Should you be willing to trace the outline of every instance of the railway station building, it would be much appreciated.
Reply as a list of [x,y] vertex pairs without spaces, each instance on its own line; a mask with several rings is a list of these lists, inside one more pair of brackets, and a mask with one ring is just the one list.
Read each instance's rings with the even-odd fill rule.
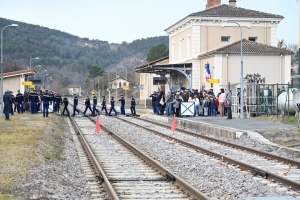
[[[229,4],[221,4],[221,0],[207,0],[207,4],[206,9],[202,11],[191,13],[164,30],[169,37],[169,56],[163,59],[163,63],[159,60],[136,67],[135,71],[140,74],[140,84],[144,86],[140,94],[140,99],[142,100],[148,97],[151,92],[156,91],[159,86],[154,85],[153,77],[158,77],[165,78],[167,83],[163,87],[166,91],[172,88],[200,89],[204,88],[208,90],[213,89],[218,92],[220,88],[225,88],[229,83],[238,84],[240,79],[240,53],[241,31],[242,29],[244,68],[244,77],[248,74],[254,74],[258,73],[265,78],[265,83],[272,84],[287,84],[291,79],[291,60],[292,52],[282,49],[277,48],[277,29],[284,16],[238,7],[236,0],[229,0]],[[217,81],[212,84],[209,79]]]
[[28,81],[30,76],[34,76],[36,72],[35,72],[34,68],[29,69],[3,73],[3,89],[4,91],[8,90],[13,91],[14,96],[17,92],[19,89],[21,93],[25,93],[23,92],[28,89],[27,86],[23,85],[22,82],[27,81]]

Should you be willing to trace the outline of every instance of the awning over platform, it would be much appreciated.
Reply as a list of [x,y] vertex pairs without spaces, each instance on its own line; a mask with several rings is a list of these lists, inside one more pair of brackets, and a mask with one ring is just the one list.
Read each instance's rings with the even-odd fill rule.
[[166,74],[170,74],[172,71],[176,71],[181,73],[182,74],[188,79],[190,87],[191,87],[192,79],[192,63],[181,63],[179,64],[174,64],[156,65],[148,65],[141,67],[136,68],[135,71],[135,72],[140,73],[154,73],[158,75],[165,76]]

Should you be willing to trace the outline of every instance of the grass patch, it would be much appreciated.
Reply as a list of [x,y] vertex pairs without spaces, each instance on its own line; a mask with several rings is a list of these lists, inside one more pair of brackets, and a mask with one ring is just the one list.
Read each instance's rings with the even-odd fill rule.
[[0,199],[3,200],[13,200],[14,198],[14,197],[10,195],[0,194]]
[[57,146],[52,146],[64,142],[57,138],[62,138],[63,130],[62,126],[58,124],[53,124],[53,120],[56,123],[63,123],[60,116],[50,114],[49,118],[43,118],[41,113],[33,114],[25,113],[21,115],[16,114],[10,117],[11,121],[7,121],[0,117],[0,199],[14,199],[9,194],[12,192],[10,188],[23,184],[17,180],[19,176],[27,174],[31,168],[36,166],[45,159],[61,158],[61,153],[62,147],[57,149]]

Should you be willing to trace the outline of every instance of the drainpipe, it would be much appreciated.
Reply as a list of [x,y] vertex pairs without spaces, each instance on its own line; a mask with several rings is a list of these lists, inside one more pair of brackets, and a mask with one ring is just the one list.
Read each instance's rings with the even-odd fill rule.
[[228,54],[226,54],[226,83],[228,83]]
[[279,76],[279,84],[282,84],[282,53],[280,56],[280,63]]
[[265,20],[265,43],[267,46],[267,22]]

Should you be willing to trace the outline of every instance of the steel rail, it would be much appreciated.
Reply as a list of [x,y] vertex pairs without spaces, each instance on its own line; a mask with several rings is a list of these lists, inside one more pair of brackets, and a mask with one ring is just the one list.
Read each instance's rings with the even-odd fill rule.
[[236,160],[223,155],[201,147],[195,145],[188,142],[186,142],[177,138],[162,133],[140,125],[126,120],[121,118],[117,118],[117,119],[122,121],[142,128],[150,132],[152,132],[163,137],[168,139],[171,140],[177,141],[177,143],[200,152],[216,158],[226,163],[223,164],[231,164],[240,168],[244,168],[249,171],[255,175],[258,175],[263,177],[272,181],[275,181],[283,184],[297,191],[300,191],[300,183],[288,179],[257,167],[252,166],[246,163],[239,161]]
[[[287,158],[286,158],[268,153],[267,152],[263,152],[258,150],[243,146],[229,142],[221,140],[216,138],[212,138],[208,136],[202,135],[188,131],[181,129],[176,127],[176,131],[177,131],[203,139],[210,141],[214,141],[213,142],[222,144],[222,145],[238,149],[246,151],[257,154],[258,155],[267,159],[277,160],[279,162],[283,162],[290,165],[295,166],[297,166],[297,168],[300,168],[300,162]],[[146,119],[136,118],[137,119],[145,122],[154,124],[165,127],[166,128],[170,128],[170,125],[167,125],[152,121]]]
[[108,179],[104,172],[104,171],[97,160],[95,156],[84,137],[80,129],[76,124],[76,123],[72,117],[70,117],[71,121],[71,124],[76,128],[75,130],[80,141],[85,151],[93,165],[95,170],[97,171],[98,177],[98,178],[103,184],[106,189],[107,193],[110,198],[111,199],[115,200],[119,200],[119,199]]
[[[210,141],[212,141],[216,143],[222,144],[222,145],[238,149],[250,152],[258,155],[267,159],[271,159],[274,160],[288,164],[292,166],[297,166],[295,167],[300,168],[300,162],[287,158],[286,158],[269,153],[261,151],[247,147],[233,143],[225,141],[215,138],[211,138],[211,137],[195,133],[178,128],[176,128],[176,130],[189,135]],[[143,121],[145,122],[154,124],[165,127],[166,128],[170,128],[170,125],[167,125],[145,119],[137,118],[135,119]]]
[[[101,125],[101,129],[105,130],[104,131],[109,133],[116,139],[125,146],[136,154],[145,161],[158,170],[168,178],[171,180],[175,181],[179,186],[185,189],[185,191],[191,195],[198,200],[208,200],[209,198],[187,183],[182,179],[176,175],[171,172],[170,172],[164,167],[154,160],[143,153],[137,148],[135,147],[107,128],[105,126]],[[89,119],[95,123],[96,123],[95,119],[92,119],[94,118],[88,116]]]

